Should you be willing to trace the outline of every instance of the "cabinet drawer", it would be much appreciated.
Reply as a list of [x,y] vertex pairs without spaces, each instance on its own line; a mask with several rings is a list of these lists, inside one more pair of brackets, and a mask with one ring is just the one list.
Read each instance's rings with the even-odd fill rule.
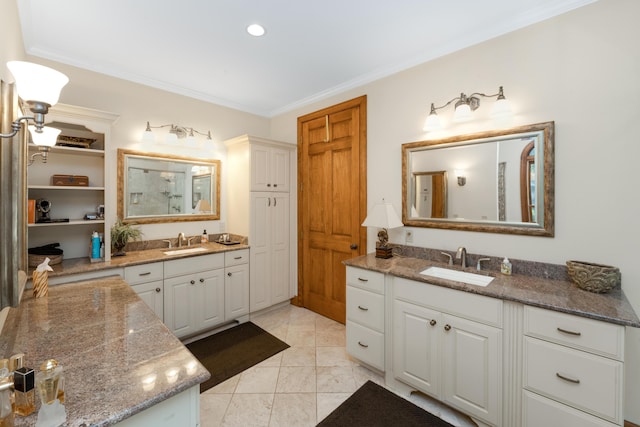
[[616,423],[622,423],[623,364],[621,362],[529,337],[524,338],[524,373],[523,384],[525,388]]
[[556,426],[569,427],[614,427],[617,425],[607,422],[600,418],[592,416],[583,412],[530,392],[524,390],[523,399],[523,416],[522,427]]
[[447,288],[407,279],[394,277],[393,284],[394,298],[402,300],[464,318],[501,328],[502,324],[502,300]]
[[384,294],[384,274],[378,272],[352,267],[347,267],[346,278],[347,284],[355,286],[375,292],[380,294]]
[[380,370],[384,371],[384,335],[381,333],[362,326],[347,319],[346,330],[346,340],[347,352],[354,357],[371,366]]
[[131,285],[134,285],[140,283],[144,283],[163,279],[163,262],[154,263],[125,267],[124,270],[124,280]]
[[199,272],[224,268],[224,253],[218,253],[216,254],[204,255],[181,259],[166,261],[164,263],[164,277],[166,278],[179,276]]
[[376,330],[379,332],[384,332],[384,296],[376,293],[371,292],[351,286],[347,286],[347,305],[346,309],[347,319],[354,321],[362,325]]
[[624,354],[624,327],[622,326],[554,311],[528,306],[524,306],[524,333],[528,335],[609,357],[622,361]]
[[225,261],[225,265],[226,267],[238,265],[245,264],[249,262],[249,249],[242,249],[244,250],[230,251],[224,253]]

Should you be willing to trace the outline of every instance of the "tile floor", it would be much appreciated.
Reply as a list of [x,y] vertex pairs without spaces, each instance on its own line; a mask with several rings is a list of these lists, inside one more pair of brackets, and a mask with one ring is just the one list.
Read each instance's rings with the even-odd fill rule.
[[[315,426],[369,379],[383,385],[384,377],[358,364],[347,355],[345,347],[345,326],[305,309],[289,305],[251,318],[252,322],[289,344],[290,348],[235,376],[202,394],[200,399],[201,427],[276,427],[298,427]],[[456,417],[450,418],[442,414],[443,418],[455,425],[476,425],[458,421]],[[433,413],[439,413],[439,409],[412,400]]]
[[345,348],[345,326],[305,309],[293,306],[288,306],[251,318],[252,322],[290,345],[288,349],[201,394],[201,427],[289,426],[294,427],[315,426],[369,379],[378,383],[384,383],[381,376],[357,364],[347,356]]

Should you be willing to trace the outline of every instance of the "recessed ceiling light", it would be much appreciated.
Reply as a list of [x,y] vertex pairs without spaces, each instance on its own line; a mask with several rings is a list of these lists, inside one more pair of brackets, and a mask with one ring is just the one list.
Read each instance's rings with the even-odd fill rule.
[[263,36],[265,33],[265,28],[258,24],[252,24],[247,27],[247,32],[251,35],[257,37]]

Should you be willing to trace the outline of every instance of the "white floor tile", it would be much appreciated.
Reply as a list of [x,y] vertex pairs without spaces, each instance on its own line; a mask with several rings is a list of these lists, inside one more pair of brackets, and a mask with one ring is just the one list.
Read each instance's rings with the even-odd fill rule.
[[285,394],[276,394],[274,400],[269,427],[312,427],[316,425],[316,398],[315,393],[290,393]]

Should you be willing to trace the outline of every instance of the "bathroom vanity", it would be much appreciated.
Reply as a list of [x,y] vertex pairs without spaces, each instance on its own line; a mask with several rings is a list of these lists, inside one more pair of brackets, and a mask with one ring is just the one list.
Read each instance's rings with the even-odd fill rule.
[[384,261],[371,254],[347,260],[347,352],[367,365],[384,372],[386,385],[405,395],[417,390],[469,415],[480,425],[533,427],[544,425],[583,426],[623,426],[624,380],[624,327],[640,327],[640,322],[620,288],[606,294],[595,294],[581,290],[568,281],[521,275],[505,276],[495,272],[489,274],[495,278],[487,286],[481,286],[419,274],[431,266],[444,267],[442,263],[410,257],[395,257]]

